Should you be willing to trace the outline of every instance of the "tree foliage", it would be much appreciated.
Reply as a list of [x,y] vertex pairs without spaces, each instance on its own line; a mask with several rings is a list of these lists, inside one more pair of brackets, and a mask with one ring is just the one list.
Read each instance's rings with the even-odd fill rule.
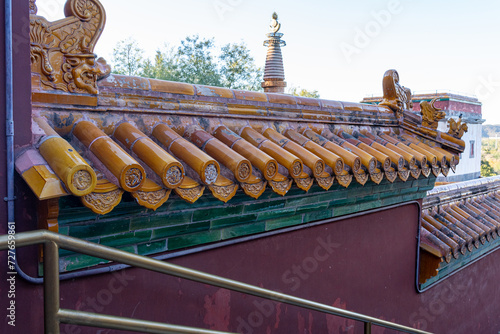
[[197,36],[189,36],[181,42],[176,54],[178,64],[177,65],[177,73],[178,79],[175,81],[190,82],[188,83],[218,86],[222,86],[222,80],[219,67],[217,62],[213,55],[214,45],[214,39],[201,39]]
[[142,66],[144,52],[139,46],[137,42],[131,38],[126,39],[118,42],[113,51],[113,56],[112,60],[113,66],[113,73],[134,76],[140,75]]
[[481,176],[484,177],[494,176],[498,174],[496,173],[495,173],[494,169],[491,165],[488,160],[481,159]]
[[153,60],[147,59],[143,62],[141,76],[151,78],[162,79],[160,80],[178,81],[177,74],[177,63],[174,56],[175,50],[167,45],[165,45],[164,50],[157,50]]
[[320,98],[320,95],[318,91],[317,90],[313,90],[311,91],[298,87],[293,86],[288,89],[288,93],[294,96],[306,97],[313,98]]
[[481,176],[486,177],[495,175],[499,175],[500,169],[500,157],[499,142],[495,139],[482,139],[482,144],[481,167]]
[[221,75],[224,86],[232,89],[249,90],[257,91],[261,89],[261,83],[263,79],[263,75],[262,70],[255,65],[254,59],[250,54],[250,52],[244,43],[238,44],[227,44],[222,47],[219,59],[221,63]]
[[254,59],[251,55],[249,50],[244,43],[230,43],[218,48],[215,44],[214,39],[203,39],[196,35],[186,37],[177,48],[166,45],[161,49],[157,50],[153,59],[143,59],[143,52],[134,40],[129,39],[118,43],[114,51],[113,61],[114,65],[114,73],[140,76],[164,80],[186,82],[205,85],[225,87],[233,89],[252,90],[261,90],[260,84],[263,76],[262,69],[256,66]]

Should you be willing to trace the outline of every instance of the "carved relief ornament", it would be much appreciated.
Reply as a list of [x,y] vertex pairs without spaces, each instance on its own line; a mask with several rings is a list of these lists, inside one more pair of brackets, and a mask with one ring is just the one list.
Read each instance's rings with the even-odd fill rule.
[[103,58],[99,58],[92,52],[104,28],[106,17],[104,9],[98,0],[68,0],[65,5],[64,11],[66,18],[53,22],[49,22],[43,17],[36,15],[37,11],[35,0],[30,0],[30,38],[32,73],[40,76],[41,90],[59,90],[72,93],[98,94],[97,81],[109,75],[112,69]]
[[458,121],[456,121],[452,118],[448,119],[449,130],[448,134],[458,139],[461,139],[463,135],[467,132],[468,132],[468,125],[464,122],[462,122],[462,117],[460,116]]
[[392,69],[385,72],[383,80],[383,100],[380,104],[388,107],[394,111],[397,118],[401,118],[404,110],[413,110],[412,95],[410,89],[400,85],[399,80],[399,75],[397,71]]
[[267,182],[261,180],[257,178],[256,177],[254,181],[253,179],[253,183],[240,183],[240,184],[246,195],[247,195],[255,199],[258,199],[263,193],[265,191]]
[[438,98],[434,98],[431,102],[423,101],[420,103],[421,109],[422,121],[422,125],[433,129],[437,129],[439,121],[445,117],[447,113],[440,111],[442,110],[434,106],[437,99]]

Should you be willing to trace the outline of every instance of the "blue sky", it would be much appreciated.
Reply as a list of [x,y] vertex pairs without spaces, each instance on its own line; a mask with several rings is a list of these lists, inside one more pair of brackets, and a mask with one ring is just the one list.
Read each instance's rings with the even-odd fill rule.
[[[149,56],[166,43],[175,46],[188,35],[198,34],[203,37],[214,37],[217,44],[245,41],[259,66],[264,66],[266,49],[262,46],[273,10],[278,13],[287,46],[283,50],[286,80],[291,85],[319,91],[322,98],[349,101],[360,101],[364,96],[380,95],[383,72],[393,67],[398,70],[402,84],[416,92],[450,90],[477,96],[483,104],[483,116],[489,124],[500,124],[500,15],[500,1],[433,0],[351,0],[307,1],[283,0],[141,0],[100,0],[107,12],[107,25],[95,51],[100,56],[110,59],[116,42],[131,36],[136,39]],[[39,14],[54,20],[62,17],[64,0],[37,0]]]

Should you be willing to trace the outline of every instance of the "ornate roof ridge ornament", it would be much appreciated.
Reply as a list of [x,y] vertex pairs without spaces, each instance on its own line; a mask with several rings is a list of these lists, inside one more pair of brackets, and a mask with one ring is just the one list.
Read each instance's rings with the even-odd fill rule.
[[449,129],[448,134],[458,139],[461,139],[464,134],[464,133],[468,132],[468,125],[464,122],[462,122],[462,115],[460,115],[459,118],[458,122],[454,120],[456,119],[450,118],[448,121]]
[[430,101],[431,102],[425,101],[420,102],[422,119],[422,125],[433,129],[437,129],[440,120],[446,117],[446,113],[442,111],[439,108],[435,107],[435,103],[439,98],[435,98]]
[[388,107],[394,111],[398,119],[402,117],[404,110],[413,110],[412,94],[410,89],[400,85],[399,80],[399,75],[397,71],[392,69],[385,72],[383,80],[383,99],[380,104]]
[[32,74],[34,78],[33,87],[38,90],[59,90],[70,93],[91,94],[98,94],[97,81],[106,77],[110,74],[111,68],[103,58],[99,58],[92,52],[105,26],[106,16],[104,8],[98,0],[67,0],[64,9],[66,18],[53,22],[49,22],[43,17],[36,15],[37,11],[35,0],[30,0],[30,34]]
[[37,12],[36,0],[29,0],[29,9],[30,15],[35,15]]
[[285,78],[281,48],[282,46],[286,46],[286,42],[280,39],[284,34],[279,32],[281,25],[278,20],[278,16],[275,11],[272,16],[270,27],[270,33],[267,34],[268,40],[264,41],[263,45],[269,48],[268,49],[264,73],[264,80],[261,85],[264,89],[265,92],[283,93],[286,86]]
[[278,21],[278,16],[276,12],[274,12],[272,16],[272,20],[270,25],[270,29],[271,33],[275,34],[280,30],[281,26],[281,25]]

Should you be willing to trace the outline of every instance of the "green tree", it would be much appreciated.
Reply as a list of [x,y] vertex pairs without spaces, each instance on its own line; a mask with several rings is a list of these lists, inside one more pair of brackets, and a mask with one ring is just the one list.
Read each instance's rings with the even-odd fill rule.
[[483,177],[487,177],[497,175],[488,160],[482,159],[481,162],[481,176]]
[[219,49],[215,45],[214,39],[203,39],[196,35],[186,37],[177,48],[166,46],[162,49],[157,50],[154,58],[143,60],[143,52],[134,40],[130,39],[119,42],[115,48],[113,57],[114,73],[130,75],[139,75],[145,77],[165,80],[185,82],[204,85],[225,87],[233,89],[252,90],[261,90],[260,84],[263,76],[262,70],[255,65],[255,61],[244,43],[227,44]]
[[179,81],[178,69],[178,65],[175,59],[175,50],[166,46],[165,51],[157,50],[152,62],[149,58],[143,63],[143,67],[142,71],[141,76],[145,77],[158,79],[163,80],[175,81]]
[[243,42],[239,44],[226,44],[221,49],[221,53],[219,57],[220,63],[220,70],[222,78],[222,82],[225,87],[233,89],[250,90],[256,91],[261,89],[261,84],[263,75],[262,70],[255,65],[254,59],[250,54],[249,50]]
[[316,90],[308,91],[310,90],[303,89],[299,87],[291,86],[288,90],[288,94],[290,94],[294,96],[306,97],[313,98],[320,98],[320,95],[318,91]]
[[113,51],[113,56],[112,60],[113,68],[113,73],[126,75],[133,76],[137,76],[141,74],[141,69],[143,61],[143,57],[144,51],[139,47],[138,42],[131,38],[126,39],[118,42]]
[[219,71],[217,61],[213,58],[214,39],[200,39],[198,35],[193,36],[189,36],[184,39],[178,49],[176,55],[178,63],[178,81],[186,82],[196,84],[218,86],[222,86],[222,79]]

